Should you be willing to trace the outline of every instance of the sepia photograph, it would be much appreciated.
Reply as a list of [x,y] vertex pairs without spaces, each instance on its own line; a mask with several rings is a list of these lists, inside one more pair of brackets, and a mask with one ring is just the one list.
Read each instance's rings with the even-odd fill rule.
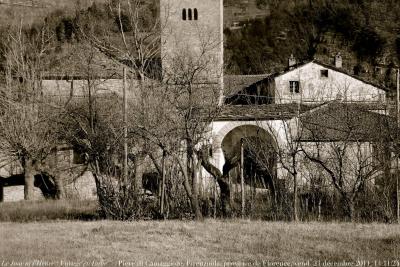
[[400,0],[0,0],[0,267],[355,267],[400,267]]

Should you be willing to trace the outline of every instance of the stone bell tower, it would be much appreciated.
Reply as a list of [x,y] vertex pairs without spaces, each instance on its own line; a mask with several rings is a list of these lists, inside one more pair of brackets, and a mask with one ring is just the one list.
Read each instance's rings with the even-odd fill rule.
[[161,51],[163,74],[164,80],[181,75],[180,73],[191,72],[196,68],[196,82],[200,83],[215,84],[219,84],[222,89],[223,79],[223,0],[160,0],[161,38]]

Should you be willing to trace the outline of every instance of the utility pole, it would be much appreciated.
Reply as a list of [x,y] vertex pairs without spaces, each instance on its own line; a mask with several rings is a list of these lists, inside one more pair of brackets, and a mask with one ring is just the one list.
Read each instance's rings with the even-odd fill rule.
[[[396,153],[396,196],[397,216],[397,222],[400,223],[400,204],[399,181],[399,153]],[[397,119],[397,136],[399,135],[400,119],[400,70],[398,67],[397,72],[397,87],[396,85],[397,93],[396,95],[397,99],[397,113],[396,111]]]
[[241,200],[242,208],[241,213],[242,219],[244,219],[245,213],[245,198],[244,173],[244,153],[243,138],[242,138],[240,143],[241,145],[241,150],[240,163],[240,169],[241,187]]
[[162,180],[161,191],[161,195],[160,212],[164,219],[165,218],[164,213],[164,207],[165,191],[165,187],[166,169],[166,163],[165,165],[166,158],[166,154],[163,150],[162,163]]
[[213,205],[214,203],[213,212],[213,218],[216,219],[217,207],[217,181],[218,180],[214,179],[215,180],[214,183],[214,201]]
[[123,71],[123,124],[124,138],[123,143],[124,147],[123,166],[123,174],[124,186],[127,186],[128,180],[128,147],[127,140],[128,136],[127,131],[127,106],[126,85],[126,69],[124,66]]

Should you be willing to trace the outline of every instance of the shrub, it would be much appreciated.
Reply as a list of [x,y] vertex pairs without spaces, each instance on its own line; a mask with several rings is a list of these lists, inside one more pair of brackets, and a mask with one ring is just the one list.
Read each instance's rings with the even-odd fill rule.
[[150,196],[146,196],[144,191],[137,192],[134,189],[133,183],[129,183],[125,186],[118,182],[115,178],[108,176],[97,176],[96,182],[97,184],[97,193],[99,198],[100,212],[100,216],[106,219],[128,221],[126,220],[153,219],[159,217],[157,209],[157,198]]

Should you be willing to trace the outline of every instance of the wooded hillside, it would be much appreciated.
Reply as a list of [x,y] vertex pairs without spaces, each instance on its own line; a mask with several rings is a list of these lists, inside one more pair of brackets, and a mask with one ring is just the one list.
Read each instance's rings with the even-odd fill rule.
[[225,55],[227,72],[237,74],[248,74],[265,73],[280,70],[287,65],[287,60],[292,53],[300,62],[316,58],[327,63],[333,63],[334,54],[341,52],[344,59],[344,68],[351,73],[368,76],[384,83],[388,86],[392,86],[392,79],[394,75],[392,68],[398,64],[400,56],[400,2],[393,0],[338,0],[334,1],[318,0],[287,0],[277,1],[266,1],[271,15],[263,20],[252,21],[240,30],[232,31],[226,28],[225,33],[226,50]]
[[[254,0],[258,9],[269,9],[270,16],[265,18],[246,22],[243,28],[235,30],[225,29],[225,61],[227,74],[252,74],[267,73],[281,70],[286,66],[288,57],[292,54],[300,61],[307,61],[315,58],[327,63],[333,63],[334,55],[339,52],[343,55],[344,67],[350,73],[371,78],[389,87],[393,87],[394,73],[393,67],[399,65],[400,53],[400,2],[395,0]],[[62,52],[65,43],[72,44],[79,42],[77,24],[90,26],[94,33],[100,33],[106,29],[114,28],[118,32],[115,20],[107,10],[106,1],[39,1],[25,1],[34,7],[14,5],[12,0],[0,2],[0,12],[3,25],[14,25],[22,23],[34,30],[37,25],[46,21],[57,36],[57,53]],[[157,16],[157,1],[145,1],[150,6],[148,16],[149,20]],[[232,1],[225,0],[225,8],[239,4]],[[241,1],[240,6],[255,4]],[[129,21],[122,21],[128,27],[124,30],[129,31]]]

